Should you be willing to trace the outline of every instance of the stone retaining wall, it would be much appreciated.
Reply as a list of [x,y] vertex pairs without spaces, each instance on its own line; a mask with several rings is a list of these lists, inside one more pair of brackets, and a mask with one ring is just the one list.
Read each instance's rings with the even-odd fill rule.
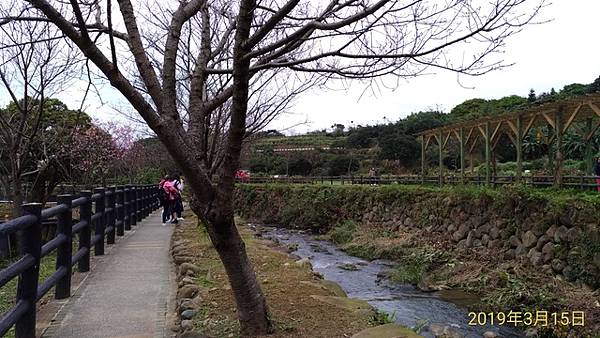
[[455,250],[473,249],[486,250],[502,259],[528,264],[565,276],[570,280],[578,280],[595,288],[600,287],[600,197],[592,195],[571,195],[554,191],[530,191],[526,189],[510,188],[497,190],[485,189],[449,189],[419,188],[399,186],[383,187],[348,186],[344,187],[281,185],[244,185],[237,188],[235,201],[238,212],[248,220],[297,228],[309,228],[316,232],[325,232],[341,220],[350,219],[367,226],[384,227],[391,231],[408,231],[415,230],[433,234],[452,245]]

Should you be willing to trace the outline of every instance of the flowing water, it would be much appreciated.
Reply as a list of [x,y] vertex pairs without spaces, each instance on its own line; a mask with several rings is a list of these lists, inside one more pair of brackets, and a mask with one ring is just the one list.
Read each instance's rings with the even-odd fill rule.
[[[274,240],[284,244],[297,246],[297,250],[293,254],[311,261],[313,270],[323,274],[324,278],[338,283],[350,297],[365,300],[378,310],[390,314],[396,323],[409,327],[424,326],[420,334],[426,337],[434,337],[424,323],[446,326],[468,338],[479,338],[487,331],[493,331],[507,338],[525,337],[523,334],[506,326],[495,327],[489,326],[468,326],[469,319],[468,311],[463,307],[478,300],[463,292],[451,290],[429,293],[421,291],[409,284],[396,284],[380,277],[388,270],[394,267],[394,262],[382,260],[368,261],[348,255],[334,246],[331,242],[318,240],[307,234],[280,228],[262,227],[262,236],[267,239]],[[357,267],[355,271],[339,268],[346,264]]]

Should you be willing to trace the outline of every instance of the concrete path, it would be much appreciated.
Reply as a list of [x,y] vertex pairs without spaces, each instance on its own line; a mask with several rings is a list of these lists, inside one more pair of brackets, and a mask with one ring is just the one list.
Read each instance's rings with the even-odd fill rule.
[[161,226],[160,211],[156,211],[136,226],[132,232],[122,239],[104,256],[99,258],[91,272],[58,313],[42,337],[72,338],[79,337],[94,338],[106,337],[150,338],[171,336],[166,325],[167,307],[173,295],[175,281],[172,274],[169,247],[173,226]]

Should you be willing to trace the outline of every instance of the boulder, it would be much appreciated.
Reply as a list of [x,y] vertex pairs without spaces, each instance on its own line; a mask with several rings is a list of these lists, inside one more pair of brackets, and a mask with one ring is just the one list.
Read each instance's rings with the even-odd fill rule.
[[542,247],[541,252],[543,256],[543,262],[546,263],[551,261],[554,257],[555,248],[553,243],[552,242],[548,242]]
[[533,231],[529,230],[522,236],[522,243],[526,248],[530,248],[536,245],[538,240],[538,239],[534,233]]
[[528,253],[527,248],[523,245],[519,245],[515,250],[515,257],[518,257],[526,255]]
[[510,242],[511,247],[516,247],[514,248],[521,246],[522,244],[521,240],[515,235],[511,235],[509,239],[509,244]]
[[496,338],[501,337],[495,332],[491,331],[487,331],[483,333],[483,338]]
[[552,225],[551,227],[547,229],[546,234],[549,238],[553,239],[555,235],[555,233],[558,227],[556,225]]
[[536,250],[541,251],[544,245],[551,241],[550,236],[549,238],[546,234],[542,234],[538,239],[536,246]]
[[187,284],[178,290],[178,297],[181,298],[191,298],[193,297],[199,292],[200,288],[198,285],[191,284]]
[[567,237],[568,228],[565,227],[565,226],[561,226],[557,228],[554,234],[554,241],[559,243],[562,242],[566,241]]
[[340,297],[347,297],[347,295],[341,286],[335,282],[323,279],[316,282],[308,281],[300,281],[301,284],[309,285],[319,289],[330,291],[332,295]]
[[365,329],[356,334],[353,335],[352,338],[423,338],[423,336],[419,335],[413,331],[405,327],[393,323],[391,324],[387,324]]
[[528,253],[528,255],[527,255],[532,265],[536,266],[541,265],[542,261],[542,253],[538,251],[534,248],[531,248]]
[[570,229],[569,229],[566,234],[566,240],[570,242],[575,242],[580,238],[582,234],[582,230],[578,227],[574,227]]
[[193,318],[197,312],[197,310],[193,310],[189,309],[181,312],[181,318],[184,320],[189,320]]
[[560,273],[563,271],[566,266],[566,264],[564,261],[554,258],[551,263],[552,268],[555,272]]
[[500,229],[499,231],[498,227],[495,226],[491,228],[489,232],[489,236],[493,239],[498,239],[500,236]]
[[196,265],[188,262],[184,263],[182,263],[179,267],[180,274],[187,274],[187,271],[192,271],[194,275],[203,271],[203,269],[202,269]]
[[469,227],[465,224],[462,224],[457,231],[455,231],[452,235],[453,238],[455,242],[458,242],[466,237],[469,231]]

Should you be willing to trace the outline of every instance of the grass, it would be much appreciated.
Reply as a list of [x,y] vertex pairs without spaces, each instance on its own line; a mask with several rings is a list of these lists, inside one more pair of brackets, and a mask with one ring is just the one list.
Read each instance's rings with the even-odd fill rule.
[[[287,254],[285,247],[273,247],[272,243],[254,237],[250,230],[242,226],[238,228],[246,244],[246,249],[269,305],[271,316],[275,331],[269,338],[299,338],[336,337],[349,336],[368,327],[376,320],[383,321],[383,315],[345,310],[312,298],[311,295],[333,295],[332,291],[319,286],[319,279],[313,275],[310,269],[293,265],[294,259]],[[193,263],[209,271],[204,275],[195,277],[195,282],[205,290],[202,294],[202,307],[192,320],[195,330],[207,335],[217,337],[240,337],[236,307],[224,268],[205,231],[201,228],[197,227],[195,217],[190,213],[184,216],[185,220],[175,230],[174,240],[182,240],[186,242],[186,246],[195,258]]]
[[[0,313],[4,313],[9,310],[15,305],[17,290],[17,283],[18,277],[15,277],[2,287],[0,289]],[[55,272],[56,254],[54,253],[43,258],[40,264],[39,279],[39,285]],[[0,263],[0,269],[4,269],[16,260],[2,260]],[[5,337],[10,338],[14,337],[14,327],[8,331]],[[52,293],[54,289],[53,288],[47,292]]]

